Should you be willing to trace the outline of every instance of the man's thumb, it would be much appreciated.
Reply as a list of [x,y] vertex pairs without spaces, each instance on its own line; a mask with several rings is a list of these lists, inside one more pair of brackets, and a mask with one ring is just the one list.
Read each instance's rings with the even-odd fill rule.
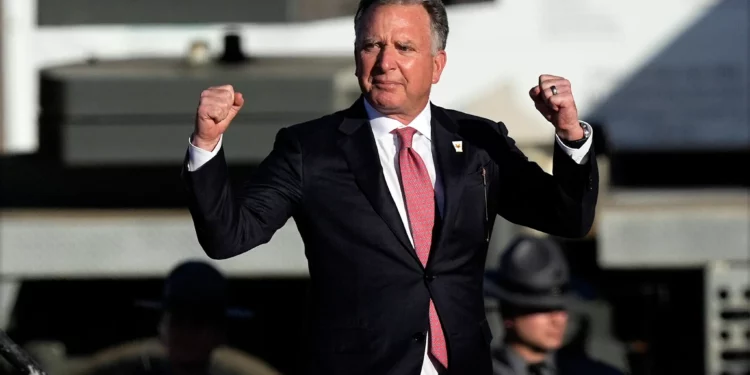
[[529,94],[532,100],[537,101],[538,97],[541,92],[541,90],[539,86],[535,86],[530,89]]
[[244,98],[242,94],[238,92],[236,92],[234,96],[234,102],[231,108],[230,109],[228,116],[228,120],[232,120],[237,114],[244,104]]
[[233,108],[236,107],[238,111],[244,104],[244,98],[241,92],[236,92],[234,98]]

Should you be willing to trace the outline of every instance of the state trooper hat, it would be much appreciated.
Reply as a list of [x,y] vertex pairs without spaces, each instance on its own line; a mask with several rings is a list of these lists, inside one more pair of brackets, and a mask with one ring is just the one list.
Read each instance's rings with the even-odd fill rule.
[[210,264],[202,261],[190,260],[179,264],[170,272],[165,281],[163,291],[162,301],[142,301],[137,304],[142,307],[203,318],[224,316],[232,318],[248,318],[252,316],[252,311],[229,306],[228,281],[222,273]]
[[506,248],[501,257],[499,267],[486,273],[485,280],[485,295],[499,300],[511,306],[525,308],[554,309],[565,307],[569,283],[569,268],[560,248],[553,240],[546,238],[537,238],[529,236],[521,236],[516,239]]

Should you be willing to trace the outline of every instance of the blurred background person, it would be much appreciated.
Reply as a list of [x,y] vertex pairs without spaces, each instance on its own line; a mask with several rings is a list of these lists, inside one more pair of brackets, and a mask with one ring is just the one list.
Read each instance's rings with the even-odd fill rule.
[[[252,312],[229,306],[228,282],[222,273],[208,263],[200,261],[186,261],[172,270],[165,281],[162,302],[140,302],[144,307],[159,309],[161,316],[158,328],[158,337],[164,349],[164,356],[154,356],[147,353],[124,361],[117,361],[96,370],[92,375],[235,375],[241,372],[226,371],[221,365],[217,366],[214,356],[216,350],[225,344],[229,320],[235,318],[249,318]],[[260,363],[247,374],[273,375],[278,373],[270,367],[263,367]]]
[[567,300],[569,296],[570,272],[562,251],[552,239],[523,236],[514,240],[504,252],[498,268],[487,273],[486,292],[489,297],[498,299],[504,330],[503,345],[493,351],[493,367],[495,375],[572,375],[576,374],[599,375],[621,375],[619,370],[589,358],[583,350],[562,351],[568,325]]

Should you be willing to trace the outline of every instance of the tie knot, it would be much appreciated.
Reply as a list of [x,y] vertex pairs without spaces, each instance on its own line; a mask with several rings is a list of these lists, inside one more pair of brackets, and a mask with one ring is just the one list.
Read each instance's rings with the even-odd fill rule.
[[402,128],[396,129],[393,131],[399,138],[401,142],[401,148],[411,148],[414,134],[418,131],[415,128],[407,126]]

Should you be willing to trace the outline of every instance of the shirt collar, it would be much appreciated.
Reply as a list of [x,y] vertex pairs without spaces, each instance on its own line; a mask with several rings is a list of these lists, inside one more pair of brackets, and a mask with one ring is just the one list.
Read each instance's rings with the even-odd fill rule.
[[[396,129],[405,127],[405,125],[396,120],[387,117],[379,112],[369,104],[366,98],[364,102],[365,107],[374,135],[376,139],[387,136],[392,136],[391,131]],[[420,113],[408,126],[415,128],[420,134],[430,140],[431,140],[431,114],[430,105],[429,102]]]

